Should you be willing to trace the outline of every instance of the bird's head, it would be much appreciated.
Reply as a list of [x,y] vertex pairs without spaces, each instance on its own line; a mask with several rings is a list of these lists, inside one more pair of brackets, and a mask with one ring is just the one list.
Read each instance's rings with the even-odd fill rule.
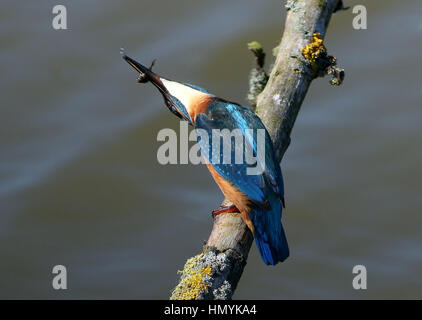
[[186,120],[191,123],[194,123],[196,115],[200,113],[204,113],[206,109],[214,97],[214,95],[199,87],[193,85],[181,83],[169,80],[159,76],[143,65],[124,54],[123,59],[131,65],[140,75],[137,81],[141,83],[151,82],[162,94],[168,108],[179,117]]

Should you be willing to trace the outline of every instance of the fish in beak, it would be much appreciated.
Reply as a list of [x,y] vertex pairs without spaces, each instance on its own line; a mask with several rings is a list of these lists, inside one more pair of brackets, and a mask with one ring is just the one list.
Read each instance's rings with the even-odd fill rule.
[[154,63],[155,63],[155,59],[153,62],[150,68],[148,68],[124,54],[123,58],[126,62],[134,68],[140,75],[137,82],[141,83],[152,82],[161,92],[164,88],[164,87],[161,80],[159,76],[158,76],[151,70]]

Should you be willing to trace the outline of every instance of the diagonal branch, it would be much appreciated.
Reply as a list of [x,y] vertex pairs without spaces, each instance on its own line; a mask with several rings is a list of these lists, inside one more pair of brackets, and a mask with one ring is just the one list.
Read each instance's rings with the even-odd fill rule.
[[[344,71],[336,66],[336,57],[328,56],[323,40],[330,19],[333,12],[344,7],[341,0],[288,0],[286,4],[287,16],[284,31],[274,66],[264,89],[257,98],[256,112],[262,120],[271,136],[279,160],[281,160],[290,143],[290,136],[297,116],[310,84],[314,78],[328,74],[332,76],[331,84],[339,85],[344,77]],[[216,216],[211,234],[201,253],[187,261],[181,274],[180,282],[174,290],[170,299],[231,299],[244,268],[253,239],[252,234],[243,222],[239,214],[234,212]]]

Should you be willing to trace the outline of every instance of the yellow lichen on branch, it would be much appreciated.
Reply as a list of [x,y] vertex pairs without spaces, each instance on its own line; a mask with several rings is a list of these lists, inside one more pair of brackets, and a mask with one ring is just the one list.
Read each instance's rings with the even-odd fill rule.
[[[345,74],[344,69],[337,67],[337,60],[335,56],[328,55],[326,47],[324,45],[323,40],[320,33],[314,33],[312,37],[311,42],[304,47],[301,51],[303,56],[307,61],[312,70],[315,77],[322,77],[326,75],[330,75],[333,77],[330,81],[330,85],[339,85],[343,82]],[[298,72],[295,70],[296,74]]]
[[327,52],[326,48],[323,43],[323,40],[320,33],[314,33],[312,37],[312,41],[302,49],[302,53],[305,58],[309,61],[313,70],[317,70],[318,66],[317,62],[318,58],[322,56],[326,56]]
[[184,267],[183,271],[179,271],[182,275],[181,280],[177,286],[174,290],[172,294],[172,298],[176,300],[194,300],[198,298],[201,292],[206,291],[210,284],[207,280],[211,274],[212,270],[210,266],[203,266],[201,263],[203,257],[203,253],[201,253],[192,258],[188,259]]

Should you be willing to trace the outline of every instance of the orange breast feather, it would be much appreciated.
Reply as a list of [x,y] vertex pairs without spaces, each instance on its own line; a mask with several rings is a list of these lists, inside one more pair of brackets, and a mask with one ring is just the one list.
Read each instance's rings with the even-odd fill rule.
[[239,210],[241,214],[243,220],[252,232],[254,232],[254,227],[250,218],[248,215],[251,209],[250,206],[250,202],[247,196],[243,193],[230,182],[226,180],[215,170],[211,164],[207,162],[206,164],[212,176],[219,187],[223,193]]
[[208,94],[202,94],[204,95],[199,95],[194,98],[190,107],[188,111],[189,115],[192,120],[193,123],[195,123],[195,119],[197,115],[201,113],[205,113],[206,110],[212,98],[212,96]]

